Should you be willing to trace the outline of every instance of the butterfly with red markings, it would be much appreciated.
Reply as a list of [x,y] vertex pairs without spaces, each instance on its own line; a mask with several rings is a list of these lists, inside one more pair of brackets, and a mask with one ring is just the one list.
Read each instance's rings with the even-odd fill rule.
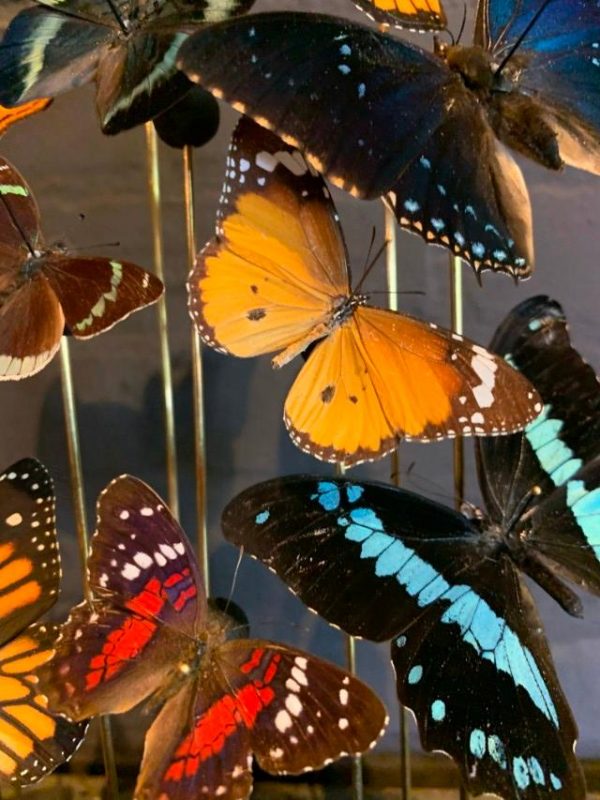
[[27,183],[12,165],[0,157],[0,380],[17,380],[35,374],[49,362],[58,350],[63,332],[85,340],[109,329],[132,313],[156,301],[163,293],[163,283],[155,276],[132,263],[108,258],[71,256],[61,248],[51,248],[43,241],[37,204]]
[[38,689],[39,668],[51,658],[57,633],[57,625],[38,623],[39,618],[55,603],[58,594],[60,577],[60,563],[55,525],[55,502],[51,478],[41,463],[29,458],[15,463],[0,474],[0,779],[22,786],[38,781],[70,757],[83,737],[85,727],[50,713],[46,696]]
[[263,769],[276,774],[299,773],[320,767],[339,756],[363,752],[375,743],[386,724],[385,708],[371,690],[344,670],[285,645],[236,637],[236,628],[208,606],[192,547],[162,500],[146,485],[132,476],[120,476],[99,496],[97,526],[88,563],[91,600],[76,607],[63,627],[54,658],[41,676],[53,707],[79,720],[101,713],[124,712],[150,696],[165,703],[146,736],[145,752],[134,796],[137,800],[174,800],[204,796],[235,800],[250,796],[252,755]]
[[0,136],[4,135],[14,124],[26,119],[47,109],[53,101],[49,98],[38,99],[12,108],[7,108],[0,105]]

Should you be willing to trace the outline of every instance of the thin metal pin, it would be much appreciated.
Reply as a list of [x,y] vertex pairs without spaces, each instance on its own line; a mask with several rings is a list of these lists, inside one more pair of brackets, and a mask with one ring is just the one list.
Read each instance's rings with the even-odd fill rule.
[[[167,486],[167,494],[170,508],[175,517],[179,517],[178,475],[175,425],[173,381],[168,329],[168,313],[165,294],[159,300],[156,306],[158,322],[162,378]],[[148,121],[145,126],[148,186],[152,232],[154,273],[165,284],[163,232],[161,206],[161,192],[158,147],[158,139],[153,123]]]
[[[82,464],[73,382],[69,338],[63,335],[60,350],[62,398],[70,472],[72,499],[79,549],[82,566],[85,598],[89,600],[91,596],[86,565],[88,550],[88,529],[86,517]],[[113,741],[108,717],[103,715],[100,719],[100,734],[107,784],[107,792],[108,800],[119,800],[119,790]]]
[[[385,238],[388,243],[386,254],[386,269],[388,293],[388,305],[391,310],[398,311],[398,293],[397,226],[394,211],[384,203]],[[399,702],[399,723],[401,782],[401,800],[409,800],[412,787],[411,773],[409,733],[410,729],[410,717],[406,708]],[[393,485],[400,486],[400,455],[399,446],[390,454],[390,478]]]
[[[363,761],[361,756],[357,756],[352,759],[352,778],[353,800],[363,800],[364,794]],[[356,675],[356,639],[351,636],[346,636],[346,658],[348,670],[352,675]],[[335,475],[342,478],[345,474],[345,465],[341,464],[336,464],[335,469]]]
[[[192,366],[195,457],[195,489],[196,499],[198,555],[204,581],[208,592],[210,584],[208,549],[206,494],[206,449],[202,354],[200,336],[193,325],[191,331]],[[188,263],[189,271],[194,265],[197,251],[195,229],[194,204],[193,150],[189,145],[183,148],[183,173]]]

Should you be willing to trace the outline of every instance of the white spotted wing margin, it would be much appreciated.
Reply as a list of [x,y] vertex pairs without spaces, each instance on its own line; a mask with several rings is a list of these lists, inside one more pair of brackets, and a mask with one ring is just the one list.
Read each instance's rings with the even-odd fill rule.
[[578,731],[557,677],[541,622],[528,589],[508,558],[478,568],[476,590],[469,588],[470,576],[465,575],[463,584],[452,588],[453,596],[429,606],[392,641],[391,651],[400,702],[414,711],[424,749],[448,753],[459,766],[464,784],[474,797],[487,792],[505,800],[584,800],[586,794],[583,773],[574,753]]
[[321,767],[343,756],[362,753],[374,745],[388,723],[385,709],[374,693],[364,684],[340,668],[295,649],[260,640],[233,640],[212,649],[204,657],[199,675],[166,703],[147,735],[143,761],[134,796],[135,800],[181,800],[192,796],[240,800],[249,797],[252,789],[252,759],[271,775],[298,774]]

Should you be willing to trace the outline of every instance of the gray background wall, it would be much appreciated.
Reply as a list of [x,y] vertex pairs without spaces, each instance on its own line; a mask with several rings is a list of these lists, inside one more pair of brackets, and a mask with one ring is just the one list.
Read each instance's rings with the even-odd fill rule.
[[[58,98],[49,111],[9,132],[0,145],[0,152],[22,171],[38,196],[47,240],[65,240],[77,248],[119,241],[119,248],[93,247],[95,252],[127,258],[150,268],[152,261],[142,129],[111,138],[102,137],[95,118],[91,87]],[[131,471],[165,494],[165,482],[156,316],[151,308],[91,342],[72,345],[90,522],[97,493],[115,474]],[[466,334],[485,344],[503,315],[520,300],[535,293],[547,293],[562,302],[570,319],[574,341],[592,365],[600,366],[600,343],[597,332],[600,183],[597,178],[571,169],[557,177],[529,163],[522,163],[534,205],[537,270],[532,280],[517,287],[503,276],[486,275],[481,289],[468,266],[464,268]],[[269,359],[238,360],[205,351],[211,562],[215,594],[228,595],[237,554],[219,538],[219,513],[230,496],[253,482],[294,471],[330,472],[330,468],[302,455],[290,442],[281,421],[282,402],[299,366],[293,364],[278,373],[271,370]],[[56,483],[66,579],[58,616],[80,597],[61,406],[58,358],[36,378],[0,386],[0,466],[26,455],[36,455],[50,467]],[[161,147],[171,343],[174,361],[183,526],[194,533],[189,334],[184,285],[186,270],[179,153]],[[537,593],[559,672],[580,727],[579,754],[600,757],[598,658],[600,635],[600,603],[585,597],[586,621],[571,620],[551,600]],[[256,634],[293,641],[334,660],[343,660],[343,638],[305,610],[270,573],[251,561],[243,561],[233,597],[248,611]],[[422,290],[423,296],[407,295],[400,298],[401,310],[449,325],[447,253],[425,245],[417,238],[404,233],[399,236],[400,285],[407,290]],[[196,155],[198,242],[210,237],[223,175],[225,151],[236,115],[224,107],[220,136]],[[402,446],[402,468],[414,464],[407,486],[451,502],[451,447],[447,444]],[[356,273],[363,265],[373,224],[383,237],[382,205],[360,202],[335,192]],[[393,714],[390,732],[382,748],[395,748],[398,724],[387,646],[359,645],[359,673],[380,690]],[[361,17],[348,0],[331,0],[327,3],[305,2],[287,6]],[[385,479],[390,467],[384,463],[358,468],[352,475]],[[468,498],[479,500],[469,444]],[[454,32],[459,28],[463,3],[447,2]],[[383,267],[368,285],[371,290],[384,290]],[[258,0],[256,10],[286,7],[282,2]],[[3,0],[0,19],[7,17],[12,3]],[[418,41],[428,47],[429,36]]]

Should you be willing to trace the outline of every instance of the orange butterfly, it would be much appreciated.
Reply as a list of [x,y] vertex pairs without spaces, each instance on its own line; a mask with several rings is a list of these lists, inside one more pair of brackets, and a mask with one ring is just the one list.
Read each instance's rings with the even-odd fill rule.
[[0,778],[21,786],[37,782],[71,756],[84,735],[85,726],[73,723],[48,711],[48,699],[40,690],[38,684],[40,668],[53,657],[58,626],[36,622],[56,601],[60,578],[60,563],[55,525],[55,502],[51,478],[42,464],[33,459],[22,459],[0,474]]
[[0,105],[0,136],[4,135],[9,128],[14,124],[28,117],[43,111],[52,103],[52,99],[46,98],[25,103],[12,108],[8,108]]
[[335,208],[321,177],[310,170],[300,153],[246,118],[235,130],[228,160],[227,174],[218,212],[217,235],[200,253],[188,281],[189,309],[204,342],[224,353],[247,357],[278,351],[272,364],[279,368],[317,342],[287,396],[284,420],[296,445],[320,459],[351,465],[379,458],[392,450],[400,438],[428,440],[467,434],[482,435],[504,434],[520,430],[541,411],[541,400],[527,380],[500,358],[457,335],[400,314],[366,305],[366,297],[350,291],[346,249]]
[[354,3],[372,19],[384,26],[392,26],[421,31],[440,29],[444,29],[447,22],[445,12],[440,0],[354,0]]

